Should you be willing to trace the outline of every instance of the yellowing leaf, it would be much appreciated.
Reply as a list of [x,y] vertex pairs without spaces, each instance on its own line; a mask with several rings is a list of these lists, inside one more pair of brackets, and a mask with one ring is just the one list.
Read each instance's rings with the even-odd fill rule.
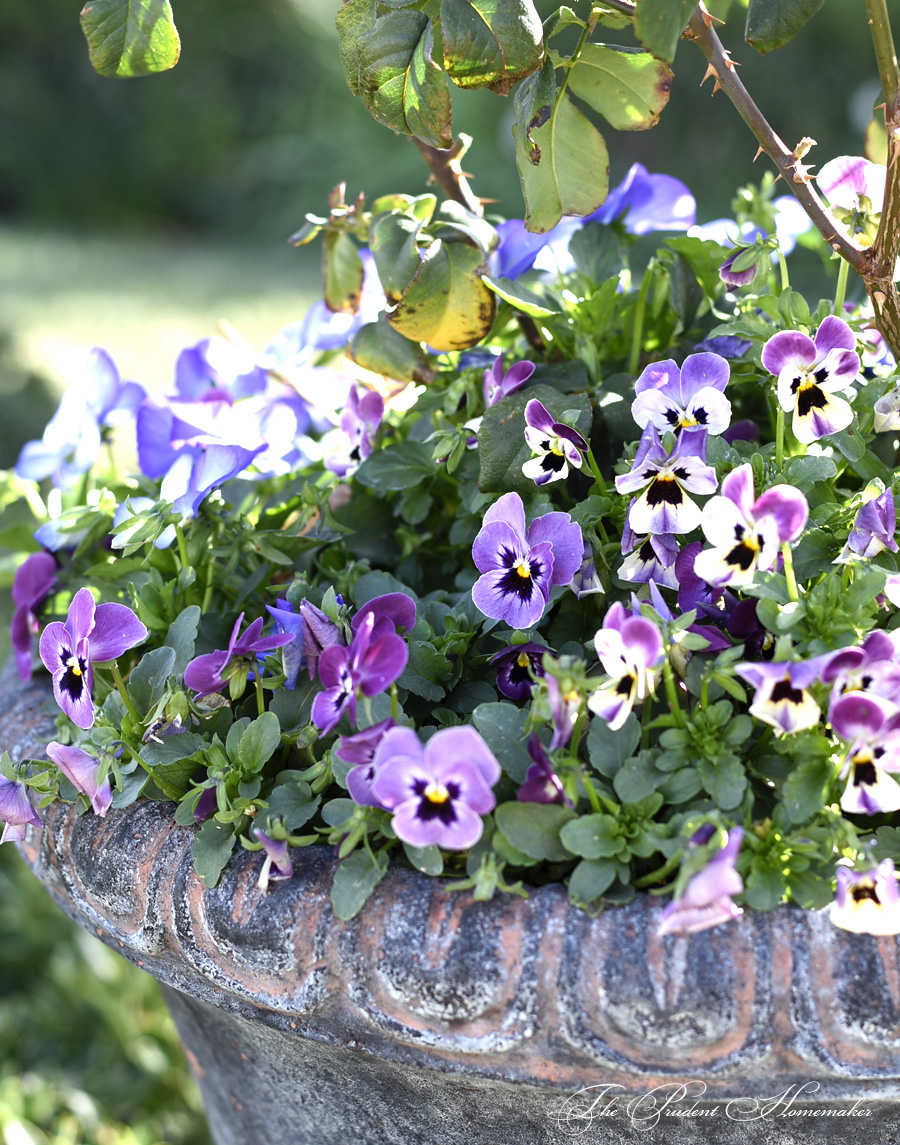
[[468,242],[435,240],[427,250],[416,274],[397,306],[387,317],[393,328],[412,341],[425,343],[437,350],[461,350],[476,344],[491,330],[495,312],[495,296],[481,280],[488,272],[482,248]]

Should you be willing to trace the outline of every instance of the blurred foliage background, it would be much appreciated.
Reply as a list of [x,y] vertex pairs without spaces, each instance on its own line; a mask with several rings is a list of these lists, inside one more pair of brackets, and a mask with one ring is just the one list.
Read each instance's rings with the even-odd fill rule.
[[[39,436],[63,386],[93,344],[104,344],[127,375],[157,390],[169,386],[177,350],[209,334],[218,318],[226,318],[258,347],[318,296],[318,253],[285,244],[307,211],[323,213],[329,189],[345,179],[349,195],[423,191],[427,173],[414,146],[376,124],[347,89],[340,68],[333,19],[337,0],[173,0],[184,49],[174,71],[148,80],[113,81],[93,74],[78,23],[78,0],[41,0],[34,4],[0,4],[0,351],[0,467],[12,466],[24,441]],[[203,1145],[208,1139],[191,1079],[153,981],[69,924],[25,870],[13,847],[0,851],[0,1134],[4,1145]],[[753,96],[790,147],[807,135],[819,141],[812,162],[861,151],[864,130],[880,94],[862,5],[830,0],[786,49],[762,59],[742,42],[742,0],[710,0],[709,7],[729,20],[722,33]],[[736,186],[761,179],[765,159],[752,166],[755,143],[722,94],[711,100],[700,52],[683,43],[676,59],[671,101],[657,130],[631,136],[604,129],[610,149],[613,185],[634,161],[684,179],[699,201],[698,222],[728,214]],[[486,91],[454,95],[455,128],[476,138],[464,164],[478,192],[504,217],[523,214],[513,157],[512,104]],[[7,654],[8,599],[0,607],[0,658]],[[0,559],[0,582],[9,583],[11,566]],[[543,15],[557,5],[538,0]]]

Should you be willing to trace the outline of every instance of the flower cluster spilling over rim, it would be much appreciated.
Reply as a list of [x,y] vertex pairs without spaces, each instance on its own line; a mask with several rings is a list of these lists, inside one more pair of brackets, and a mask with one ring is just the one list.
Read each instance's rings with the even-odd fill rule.
[[[195,828],[194,866],[214,886],[236,845],[261,853],[259,887],[292,877],[291,848],[326,842],[338,861],[332,898],[338,915],[351,918],[379,882],[391,856],[482,898],[553,878],[566,883],[571,901],[593,913],[642,891],[671,897],[659,917],[660,934],[698,931],[783,901],[830,909],[835,925],[874,934],[900,933],[900,900],[892,861],[900,856],[900,594],[893,457],[900,426],[900,388],[863,308],[822,302],[815,311],[790,287],[784,257],[796,237],[769,185],[741,194],[742,214],[716,237],[697,229],[688,188],[636,166],[596,215],[531,236],[520,223],[447,217],[484,245],[483,279],[503,302],[479,347],[435,352],[390,328],[396,314],[366,248],[347,314],[316,307],[257,354],[229,331],[184,350],[166,397],[122,379],[106,352],[95,349],[45,431],[4,478],[4,502],[20,499],[35,523],[14,575],[12,641],[20,676],[45,666],[60,712],[48,759],[0,762],[2,838],[23,839],[41,802],[60,797],[101,816],[142,796],[176,801],[175,821]],[[882,208],[874,166],[844,156],[823,170],[820,186],[852,226],[868,226]],[[114,473],[100,449],[120,422],[135,425],[137,474]],[[422,204],[395,196],[390,212],[415,236]]]

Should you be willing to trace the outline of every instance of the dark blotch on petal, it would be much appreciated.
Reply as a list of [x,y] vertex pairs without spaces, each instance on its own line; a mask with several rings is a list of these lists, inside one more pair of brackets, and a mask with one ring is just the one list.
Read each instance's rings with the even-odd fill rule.
[[743,542],[740,542],[732,548],[725,558],[727,564],[738,567],[745,571],[751,567],[756,556],[756,551],[750,546]]
[[794,687],[789,680],[781,680],[776,683],[772,691],[771,698],[771,702],[776,703],[786,701],[800,706],[803,702],[803,695],[802,691]]
[[810,386],[800,391],[797,400],[797,409],[800,417],[805,417],[814,409],[820,409],[828,406],[828,399],[826,394],[816,386]]
[[864,785],[871,786],[876,784],[877,780],[876,769],[874,763],[870,761],[865,761],[854,764],[853,779],[853,785],[856,786]]
[[684,501],[683,491],[673,476],[658,476],[648,489],[647,494],[647,503],[652,507],[664,503],[679,507]]

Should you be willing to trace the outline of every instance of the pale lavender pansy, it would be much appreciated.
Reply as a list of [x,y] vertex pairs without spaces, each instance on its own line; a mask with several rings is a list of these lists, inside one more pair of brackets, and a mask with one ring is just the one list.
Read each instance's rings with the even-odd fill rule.
[[3,824],[3,830],[0,836],[0,843],[9,842],[21,842],[25,839],[28,826],[42,827],[41,818],[31,804],[28,797],[26,784],[0,775],[0,820]]
[[896,525],[896,509],[891,489],[885,489],[881,494],[866,501],[856,514],[848,539],[837,560],[843,563],[855,556],[865,560],[869,560],[885,549],[894,552],[898,552],[898,545],[895,539]]
[[89,590],[83,587],[74,596],[69,607],[66,622],[53,621],[45,627],[40,638],[39,649],[42,662],[51,674],[54,695],[62,711],[81,729],[90,728],[94,722],[94,709],[91,695],[93,684],[93,664],[114,660],[147,638],[147,630],[129,607],[115,603],[96,604]]
[[408,659],[408,650],[404,640],[390,631],[375,636],[376,616],[370,612],[363,619],[349,647],[333,644],[323,650],[318,661],[319,678],[325,687],[313,700],[311,715],[313,723],[320,728],[320,738],[333,731],[346,711],[351,721],[355,721],[356,703],[359,696],[372,697],[391,685],[402,674]]
[[389,730],[378,745],[374,757],[375,775],[373,790],[381,805],[393,811],[392,827],[398,838],[412,846],[421,847],[433,845],[454,850],[467,850],[480,839],[483,831],[483,816],[491,812],[496,802],[492,788],[501,775],[500,765],[479,733],[471,725],[440,729],[423,746],[410,728],[399,727]]
[[867,199],[871,213],[880,213],[882,209],[886,182],[886,166],[857,156],[841,156],[824,163],[816,179],[818,189],[828,199],[830,206],[857,212],[862,209],[861,198]]
[[651,621],[639,616],[630,615],[618,602],[609,609],[604,619],[604,625],[595,633],[594,644],[603,669],[610,679],[590,694],[586,703],[591,711],[606,721],[612,730],[616,730],[623,725],[636,703],[640,703],[654,690],[656,677],[664,656],[663,645],[659,631]]
[[516,797],[518,801],[546,804],[561,803],[570,808],[574,806],[573,801],[566,795],[562,782],[553,769],[553,765],[543,745],[533,732],[528,741],[528,752],[533,762],[529,766],[525,779],[518,789]]
[[616,488],[621,493],[641,493],[629,510],[628,523],[635,534],[682,534],[690,532],[700,524],[701,509],[687,494],[704,495],[714,493],[718,484],[714,468],[705,463],[707,435],[706,429],[685,429],[679,435],[672,453],[667,453],[653,424],[649,422],[641,437],[630,472],[616,477]]
[[894,705],[862,692],[848,692],[830,706],[829,721],[835,733],[849,745],[840,774],[847,782],[839,804],[844,811],[868,815],[900,810],[900,785],[887,773],[900,771],[900,715]]
[[582,464],[582,454],[589,448],[586,440],[576,429],[563,423],[556,421],[539,399],[532,399],[525,406],[525,440],[536,456],[522,465],[522,472],[538,486],[567,478],[569,465],[581,470]]
[[35,612],[55,586],[57,568],[55,560],[48,552],[32,553],[16,570],[12,590],[12,598],[15,609],[11,624],[11,640],[18,672],[23,681],[30,680],[32,673],[32,642],[40,626]]
[[348,792],[356,803],[363,806],[381,806],[380,802],[374,794],[373,787],[375,775],[374,757],[377,748],[386,733],[396,725],[392,717],[388,717],[378,723],[353,734],[340,737],[337,744],[332,749],[332,755],[343,762],[352,765],[346,776]]
[[56,741],[50,741],[45,748],[49,758],[78,791],[87,797],[95,814],[104,818],[112,802],[112,793],[108,777],[98,784],[98,774],[100,770],[100,760],[75,746],[62,744]]
[[900,934],[900,892],[892,859],[886,858],[873,869],[863,872],[856,872],[847,866],[839,865],[836,872],[836,895],[830,909],[830,920],[835,926],[854,933],[881,936]]
[[825,654],[806,661],[780,661],[743,663],[736,665],[735,672],[756,690],[749,710],[750,714],[770,725],[783,734],[790,734],[817,726],[822,710],[807,689],[818,679],[831,656]]
[[293,865],[289,855],[289,845],[287,840],[277,840],[273,839],[259,828],[254,826],[251,831],[256,840],[262,845],[265,857],[257,882],[258,886],[264,890],[268,888],[269,882],[288,880],[293,877],[294,871]]
[[491,408],[506,397],[520,389],[535,371],[535,364],[527,360],[522,360],[515,363],[504,372],[502,356],[498,356],[490,368],[484,371],[483,384],[483,394],[485,409]]
[[267,372],[258,365],[250,348],[224,337],[212,336],[182,350],[175,363],[175,389],[180,396],[189,401],[201,400],[216,392],[234,401],[262,393],[267,388]]
[[825,318],[817,330],[814,339],[799,330],[782,330],[770,337],[762,351],[762,364],[777,380],[777,396],[782,409],[792,414],[792,430],[799,443],[807,444],[848,427],[853,419],[852,406],[837,393],[850,389],[860,370],[860,360],[856,350],[856,336],[844,320],[833,315]]
[[350,389],[340,421],[340,427],[347,439],[343,450],[326,458],[325,463],[327,468],[341,477],[351,474],[372,454],[375,438],[384,416],[384,400],[376,391],[354,384]]
[[294,634],[285,630],[262,637],[263,617],[255,618],[242,635],[238,636],[244,617],[243,611],[235,622],[226,648],[203,654],[192,659],[185,668],[184,685],[202,696],[217,692],[224,688],[228,682],[226,671],[231,662],[243,657],[254,662],[260,657],[295,640]]
[[626,543],[626,534],[634,546],[617,571],[621,580],[639,583],[648,583],[652,580],[656,583],[671,589],[677,589],[679,584],[676,572],[676,562],[679,550],[675,537],[670,534],[652,534],[642,537],[637,537],[627,524],[622,537],[623,551]]
[[735,468],[722,480],[721,495],[712,497],[703,508],[701,526],[707,539],[714,547],[698,554],[694,563],[694,573],[709,584],[738,586],[752,583],[757,570],[766,571],[773,567],[781,544],[791,542],[800,536],[806,524],[809,508],[805,496],[792,485],[781,484],[774,486],[755,499],[752,466],[748,463]]
[[743,911],[733,902],[732,896],[743,891],[743,882],[735,867],[744,834],[743,827],[734,827],[729,831],[726,844],[701,870],[690,879],[683,894],[668,904],[661,913],[657,932],[659,936],[676,933],[693,933],[706,930],[738,917]]
[[678,434],[683,428],[704,428],[712,435],[720,434],[728,427],[731,417],[731,404],[723,394],[730,377],[730,366],[724,358],[714,353],[696,353],[686,357],[680,369],[673,359],[653,363],[646,367],[635,383],[636,397],[632,404],[632,416],[642,430],[650,423],[660,432],[673,431]]
[[485,513],[482,526],[473,545],[473,560],[481,575],[472,588],[473,601],[485,616],[506,621],[512,628],[527,629],[539,620],[549,600],[551,588],[556,585],[568,585],[581,565],[583,538],[580,526],[572,520],[568,513],[552,512],[536,518],[526,530],[524,506],[519,495],[513,492],[502,495]]

